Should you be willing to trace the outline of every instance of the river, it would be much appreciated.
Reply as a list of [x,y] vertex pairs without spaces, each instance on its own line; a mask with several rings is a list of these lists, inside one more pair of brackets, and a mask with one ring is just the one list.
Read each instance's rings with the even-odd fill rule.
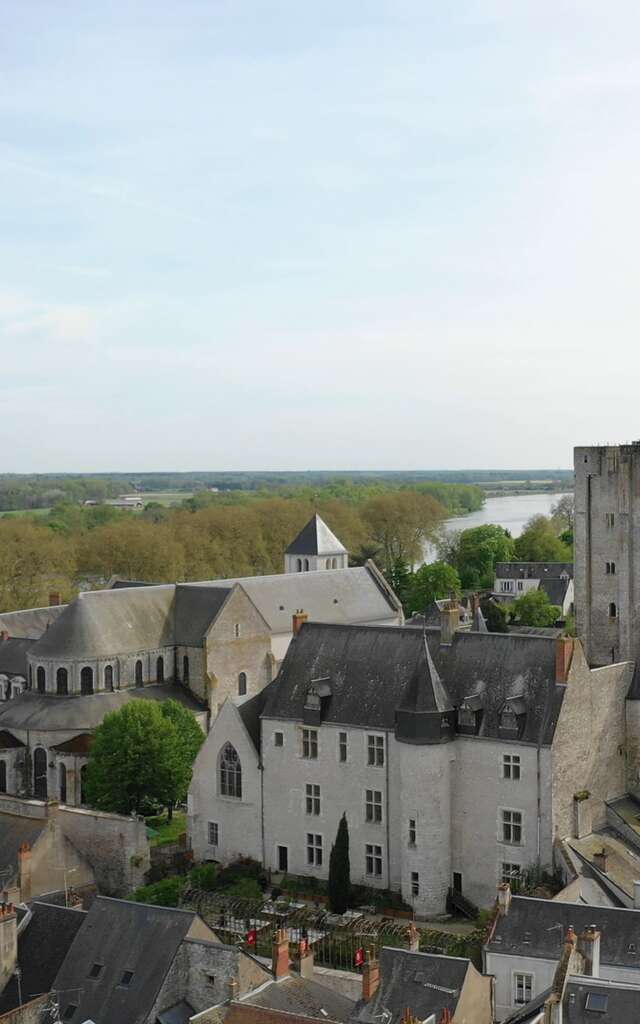
[[[488,497],[480,510],[446,520],[443,526],[444,532],[454,532],[488,524],[500,525],[509,531],[513,537],[519,537],[527,521],[535,515],[549,515],[552,507],[564,493],[549,493],[545,492],[510,496]],[[425,559],[427,563],[434,561],[437,556],[434,545],[425,545]]]

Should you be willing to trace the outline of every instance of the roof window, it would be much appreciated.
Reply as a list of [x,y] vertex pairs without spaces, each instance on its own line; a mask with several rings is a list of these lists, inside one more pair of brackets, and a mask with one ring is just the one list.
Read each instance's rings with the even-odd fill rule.
[[100,975],[103,969],[103,965],[99,963],[93,963],[88,973],[88,977],[92,979],[97,979]]
[[75,1013],[78,1008],[78,1004],[69,1003],[66,1007],[62,1016],[62,1021],[71,1021]]
[[607,1012],[608,1000],[608,995],[603,993],[593,992],[588,992],[586,1000],[585,1009],[592,1012],[603,1013]]
[[128,970],[123,972],[120,982],[120,987],[129,987],[134,976],[133,972]]

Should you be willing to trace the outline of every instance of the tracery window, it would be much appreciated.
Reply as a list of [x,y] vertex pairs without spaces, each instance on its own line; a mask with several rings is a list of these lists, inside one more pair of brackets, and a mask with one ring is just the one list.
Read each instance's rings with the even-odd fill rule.
[[241,799],[242,795],[242,774],[241,763],[237,751],[230,743],[226,743],[221,752],[220,757],[220,765],[219,769],[220,777],[220,794],[226,796]]

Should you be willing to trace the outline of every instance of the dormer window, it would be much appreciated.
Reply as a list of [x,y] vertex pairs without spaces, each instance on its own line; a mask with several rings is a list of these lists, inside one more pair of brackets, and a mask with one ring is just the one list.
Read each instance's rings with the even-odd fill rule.
[[459,732],[467,734],[478,734],[482,721],[482,696],[479,694],[473,694],[464,698],[458,709],[457,714],[457,728]]
[[499,735],[503,738],[517,739],[521,737],[523,732],[526,719],[526,702],[520,697],[508,699],[501,711],[499,717]]

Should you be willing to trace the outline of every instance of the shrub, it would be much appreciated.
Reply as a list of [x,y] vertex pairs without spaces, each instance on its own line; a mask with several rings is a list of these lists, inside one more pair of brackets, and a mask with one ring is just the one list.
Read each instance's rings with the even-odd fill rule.
[[183,890],[186,884],[186,878],[174,876],[149,885],[139,887],[133,894],[132,899],[137,902],[146,903],[159,906],[172,907],[177,907]]
[[219,868],[217,864],[211,863],[207,863],[193,868],[190,873],[190,882],[193,887],[209,891],[215,891],[219,886]]

